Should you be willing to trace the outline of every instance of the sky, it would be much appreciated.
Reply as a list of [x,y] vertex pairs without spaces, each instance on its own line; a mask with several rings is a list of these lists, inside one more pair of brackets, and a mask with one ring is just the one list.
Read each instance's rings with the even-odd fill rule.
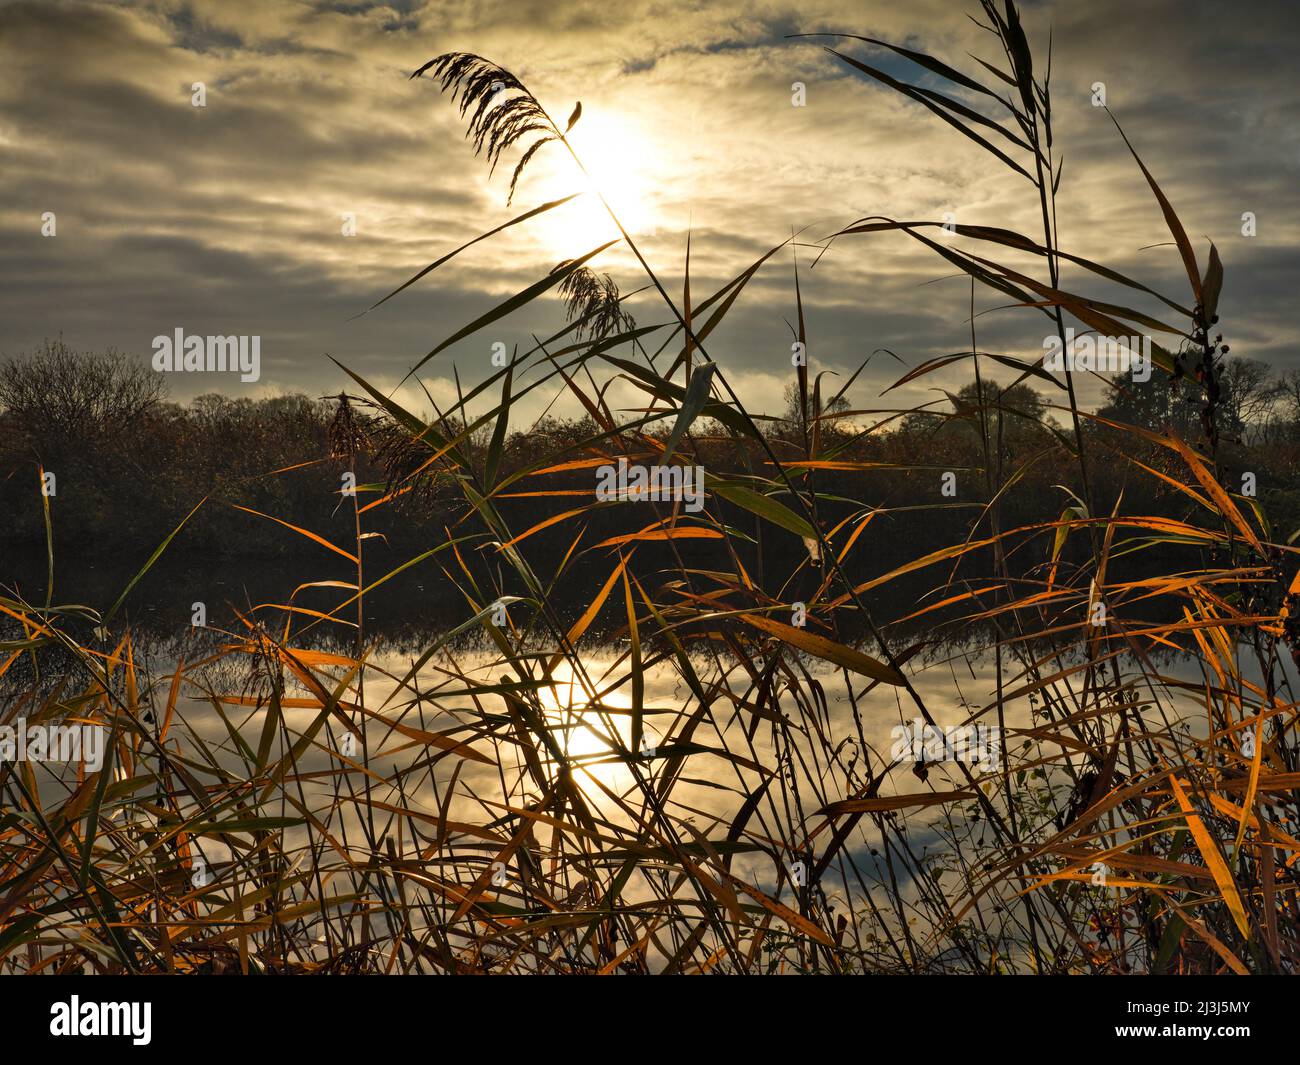
[[[0,357],[22,355],[50,337],[90,351],[113,347],[149,363],[154,336],[174,333],[260,336],[260,380],[219,373],[168,374],[171,397],[337,393],[346,380],[330,356],[388,391],[434,346],[495,305],[609,238],[610,224],[561,146],[541,150],[506,206],[514,153],[493,174],[474,153],[452,101],[411,71],[443,51],[473,51],[514,72],[560,122],[582,101],[571,143],[670,293],[681,298],[689,232],[691,292],[698,303],[797,231],[802,248],[783,247],[756,276],[706,346],[752,411],[777,413],[789,379],[796,255],[813,371],[847,375],[870,359],[849,395],[856,409],[935,403],[970,378],[969,363],[886,392],[908,366],[970,348],[970,282],[902,233],[839,237],[812,268],[816,243],[859,218],[942,219],[1009,228],[1042,238],[1035,189],[925,110],[852,71],[823,49],[828,43],[906,79],[937,85],[922,69],[863,43],[790,36],[836,32],[881,38],[926,51],[988,82],[993,80],[968,53],[996,62],[996,43],[969,18],[979,5],[937,0],[676,3],[669,0],[395,0],[389,3],[274,0],[19,0],[0,8]],[[1297,12],[1290,2],[1099,1],[1023,4],[1026,32],[1041,58],[1051,32],[1055,151],[1065,162],[1057,209],[1062,247],[1117,268],[1189,306],[1188,283],[1155,200],[1109,117],[1092,103],[1094,83],[1184,221],[1203,267],[1212,240],[1226,265],[1219,328],[1234,352],[1285,369],[1300,366],[1291,313],[1300,279],[1300,79],[1294,63]],[[492,343],[528,345],[561,326],[564,306],[553,293],[439,354],[420,371],[426,389],[440,403],[490,374]],[[1020,357],[1041,355],[1046,318],[985,289],[975,294],[978,347]],[[576,191],[580,199],[473,247],[378,309],[360,313],[432,260],[529,208]],[[591,262],[628,292],[646,284],[635,258],[617,245]],[[1156,305],[1067,268],[1065,288],[1149,309]],[[652,291],[628,301],[641,326],[668,321],[671,315]],[[517,416],[537,416],[556,396],[553,388],[535,392]],[[1096,405],[1102,385],[1082,383],[1084,405]],[[1243,213],[1255,215],[1255,235],[1243,235]],[[410,381],[398,396],[423,405]]]

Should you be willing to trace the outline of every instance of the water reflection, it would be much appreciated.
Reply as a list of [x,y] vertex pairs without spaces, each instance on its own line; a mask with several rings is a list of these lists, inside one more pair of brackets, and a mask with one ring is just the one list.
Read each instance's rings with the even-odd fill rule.
[[[701,642],[686,660],[641,647],[652,664],[634,676],[627,641],[592,638],[579,655],[563,659],[546,642],[507,656],[479,634],[439,643],[465,616],[442,621],[446,599],[407,619],[408,628],[368,641],[364,690],[328,652],[349,652],[351,638],[321,625],[290,643],[317,683],[290,669],[277,690],[265,656],[227,651],[252,631],[132,626],[138,700],[159,742],[208,764],[212,795],[223,800],[282,759],[294,802],[313,813],[341,881],[356,883],[383,844],[402,863],[409,890],[458,907],[496,862],[507,867],[492,897],[503,905],[547,904],[564,913],[594,904],[591,885],[613,865],[631,864],[620,886],[621,904],[698,911],[682,871],[686,861],[713,862],[785,905],[848,917],[858,944],[894,943],[901,928],[922,934],[935,926],[927,891],[961,899],[1000,855],[978,796],[1006,805],[998,765],[937,760],[894,764],[895,730],[914,721],[918,710],[902,691],[787,652],[777,661],[738,661]],[[966,630],[963,642],[936,640],[906,668],[936,727],[997,726],[1016,775],[1011,797],[1026,840],[1051,836],[1076,800],[1072,778],[1089,769],[1089,747],[1047,711],[1048,698],[1078,709],[1091,698],[1065,678],[1031,692],[1005,650],[1000,671],[983,633]],[[1131,710],[1161,730],[1158,748],[1169,755],[1205,731],[1204,677],[1195,663],[1162,652],[1156,678],[1128,657],[1117,659],[1110,689],[1132,694]],[[864,798],[904,801],[853,819],[827,817],[825,810]],[[217,839],[194,840],[207,866],[221,873],[238,858]],[[286,853],[299,855],[313,844],[309,829],[295,826],[284,833]],[[321,691],[342,693],[336,712],[323,718]],[[1245,682],[1268,688],[1245,656],[1240,664]],[[545,879],[545,890],[523,896],[526,877]],[[914,800],[933,793],[963,796],[937,805]],[[832,863],[819,862],[846,823]],[[57,783],[67,794],[78,773],[73,766]],[[1041,671],[1066,670],[1079,661],[1064,657]],[[183,659],[187,667],[171,704],[175,670]],[[61,674],[46,662],[44,680],[56,684]],[[158,827],[141,821],[141,840]]]

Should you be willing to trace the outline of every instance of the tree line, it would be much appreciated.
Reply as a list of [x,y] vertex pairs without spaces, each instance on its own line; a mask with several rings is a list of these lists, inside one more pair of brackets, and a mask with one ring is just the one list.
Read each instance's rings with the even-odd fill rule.
[[[344,473],[353,473],[368,501],[391,491],[392,503],[365,514],[367,567],[376,575],[462,532],[467,507],[445,470],[419,470],[428,453],[410,448],[409,436],[353,398],[296,394],[256,400],[209,394],[182,405],[167,399],[165,379],[119,351],[83,352],[51,340],[35,352],[0,363],[0,538],[9,569],[44,558],[47,537],[39,474],[54,473],[50,536],[59,559],[91,558],[129,573],[202,501],[169,551],[193,559],[343,562],[265,515],[350,547],[356,531],[352,506],[340,491]],[[795,484],[815,478],[824,526],[869,519],[874,526],[843,564],[850,576],[865,580],[987,527],[989,498],[995,494],[1002,528],[1054,520],[1077,502],[1077,463],[1043,393],[1021,381],[1006,387],[986,377],[925,410],[867,414],[842,401],[821,412],[800,412],[796,390],[788,389],[783,416],[763,421],[770,447],[783,462],[807,458],[811,421],[826,468],[793,470]],[[1224,367],[1223,471],[1229,490],[1251,489],[1285,541],[1300,526],[1300,370],[1277,376],[1261,363],[1233,358]],[[1132,436],[1109,429],[1107,420],[1159,431],[1170,425],[1193,442],[1199,430],[1195,406],[1179,385],[1158,374],[1143,383],[1122,374],[1108,383],[1108,400],[1084,426],[1096,506],[1109,509],[1123,496],[1125,512],[1185,517],[1194,504],[1153,477],[1130,477],[1129,458],[1159,469],[1167,460],[1160,447],[1135,455]],[[648,512],[627,504],[593,509],[578,520],[545,527],[520,542],[519,550],[545,559],[573,549],[579,523],[585,562],[558,593],[580,608],[609,568],[599,542],[646,526]],[[738,532],[730,546],[792,599],[816,589],[819,570],[798,536],[780,534],[728,502],[713,499],[711,509]],[[589,467],[523,479],[497,502],[516,535],[584,502],[579,493],[596,485]],[[585,443],[601,432],[591,418],[547,418],[507,435],[499,452],[497,479],[545,454],[596,455]],[[767,458],[753,443],[740,444],[716,424],[700,421],[690,431],[691,460],[717,476],[742,479],[749,470],[772,475]],[[642,556],[671,565],[674,549],[690,548],[691,564],[707,569],[726,547],[701,539],[677,546],[642,544]],[[1008,552],[1019,574],[1032,581],[1047,562],[1042,545]],[[481,468],[491,447],[491,425],[468,436],[462,454]],[[941,578],[923,573],[889,588],[896,599],[918,596]],[[989,559],[975,552],[953,571],[957,580],[979,578]],[[461,434],[465,424],[452,416],[439,427],[447,437]],[[482,553],[470,553],[474,565],[490,565]]]

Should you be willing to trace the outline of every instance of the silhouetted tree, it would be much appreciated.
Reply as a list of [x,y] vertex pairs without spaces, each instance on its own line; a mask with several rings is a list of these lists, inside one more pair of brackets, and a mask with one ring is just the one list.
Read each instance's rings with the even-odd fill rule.
[[34,440],[73,440],[108,430],[121,433],[143,415],[157,407],[165,392],[164,380],[146,364],[118,351],[88,352],[74,350],[61,340],[47,341],[29,356],[8,359],[0,365],[0,405],[20,430]]

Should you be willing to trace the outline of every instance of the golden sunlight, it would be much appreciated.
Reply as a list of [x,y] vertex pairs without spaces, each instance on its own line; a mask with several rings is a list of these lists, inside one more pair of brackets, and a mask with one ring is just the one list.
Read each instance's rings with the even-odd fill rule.
[[621,235],[601,200],[602,195],[634,240],[654,234],[658,222],[655,205],[661,198],[653,177],[654,167],[649,163],[657,149],[637,123],[605,113],[584,114],[567,138],[587,173],[586,178],[562,145],[548,146],[555,149],[538,157],[547,165],[538,168],[538,200],[549,200],[580,191],[581,195],[561,208],[539,217],[536,230],[544,244],[560,258],[574,258]]
[[[562,751],[571,760],[578,785],[592,798],[601,796],[601,789],[590,785],[590,781],[597,781],[606,788],[618,792],[632,786],[633,778],[618,749],[626,749],[631,743],[630,699],[621,692],[607,692],[597,704],[566,661],[557,668],[553,685],[539,689],[539,697]],[[598,689],[604,687],[600,678],[603,672],[597,663],[587,662],[584,670],[590,683]],[[647,727],[644,742],[654,742]]]

